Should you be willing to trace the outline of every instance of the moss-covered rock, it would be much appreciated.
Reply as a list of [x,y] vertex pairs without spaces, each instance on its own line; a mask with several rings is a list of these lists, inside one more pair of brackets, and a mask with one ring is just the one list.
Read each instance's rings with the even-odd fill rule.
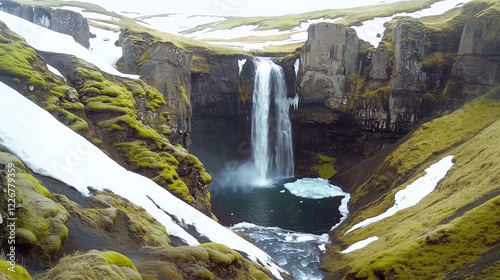
[[318,164],[312,167],[311,168],[312,171],[316,172],[319,177],[325,179],[329,179],[334,176],[337,172],[335,169],[335,159],[321,154],[317,154],[316,159],[318,160]]
[[0,44],[0,58],[3,62],[0,66],[0,80],[28,97],[47,110],[63,123],[89,139],[95,139],[89,130],[87,122],[83,118],[83,106],[79,101],[77,94],[70,95],[69,93],[77,93],[74,89],[64,83],[60,78],[49,71],[43,58],[36,53],[21,37],[9,30],[3,22],[0,22],[0,33],[5,43]]
[[74,86],[85,109],[85,118],[91,123],[96,135],[101,139],[103,148],[116,160],[127,168],[153,179],[177,196],[207,214],[211,216],[210,197],[208,189],[211,179],[198,159],[190,154],[180,145],[175,145],[170,142],[175,125],[167,106],[166,98],[157,90],[141,80],[133,80],[115,77],[102,73],[94,66],[74,57],[64,55],[46,54],[46,58],[58,67],[65,69],[68,76],[68,82]]
[[[3,205],[11,205],[11,207],[0,210],[2,217],[16,217],[16,244],[18,248],[31,253],[37,254],[40,252],[44,258],[51,258],[57,254],[60,250],[63,242],[68,236],[68,228],[66,227],[69,217],[68,212],[59,204],[53,201],[50,193],[39,181],[26,171],[20,168],[10,168],[8,165],[0,166],[0,185],[5,190],[0,197]],[[10,158],[12,162],[24,168],[19,159],[12,155],[6,156],[7,153],[3,153],[3,159]],[[1,239],[7,238],[8,235],[2,235]],[[3,227],[1,231],[7,231],[7,227]],[[2,242],[2,244],[7,244],[7,242]]]
[[32,278],[26,269],[19,265],[14,265],[16,266],[12,267],[11,264],[4,260],[0,260],[0,279],[3,280],[32,280]]
[[62,258],[56,266],[44,273],[38,276],[37,279],[46,280],[86,279],[84,280],[103,279],[126,280],[143,280],[142,276],[137,271],[137,270],[130,260],[125,256],[113,251],[100,252],[95,250],[93,250],[86,253],[78,253]]
[[158,222],[141,207],[133,204],[127,200],[109,191],[94,191],[91,200],[95,208],[85,208],[78,204],[70,200],[65,195],[54,194],[53,199],[64,206],[71,215],[71,216],[80,220],[87,226],[104,234],[117,235],[133,239],[135,246],[170,246],[170,241],[169,236],[164,226]]
[[152,248],[154,247],[145,248],[144,251],[151,257],[150,261],[138,265],[137,267],[141,274],[153,277],[172,279],[257,279],[274,279],[270,271],[243,258],[241,254],[223,245],[215,243],[206,243],[195,247]]

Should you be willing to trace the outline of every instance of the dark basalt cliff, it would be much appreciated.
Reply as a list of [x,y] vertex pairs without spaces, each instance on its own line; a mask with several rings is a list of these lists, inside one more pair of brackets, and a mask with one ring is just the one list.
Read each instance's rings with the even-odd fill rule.
[[[295,121],[294,137],[299,158],[305,163],[316,154],[323,154],[337,158],[337,167],[342,170],[361,159],[371,156],[409,132],[416,125],[440,112],[447,110],[469,98],[491,88],[499,82],[497,38],[493,33],[498,22],[490,12],[474,17],[482,8],[467,4],[458,15],[450,20],[450,26],[438,28],[423,23],[416,19],[405,17],[395,19],[389,23],[379,46],[375,48],[358,39],[354,30],[338,24],[322,23],[310,27],[308,31],[309,37],[300,53],[300,68],[297,84],[297,91],[301,98]],[[320,145],[328,141],[334,145]]]
[[123,51],[123,56],[119,63],[119,69],[125,73],[138,74],[143,79],[161,92],[164,96],[167,103],[167,107],[170,114],[172,131],[169,138],[172,143],[181,144],[189,150],[190,144],[191,123],[192,109],[190,100],[191,88],[190,66],[192,54],[170,42],[162,42],[157,40],[151,35],[145,33],[135,34],[125,29],[121,32],[119,43],[122,47]]
[[[172,126],[172,132],[169,136],[170,141],[181,144],[189,149],[192,139],[196,144],[196,153],[202,157],[213,170],[218,169],[211,166],[217,162],[216,158],[224,159],[249,155],[238,152],[249,148],[249,138],[251,110],[250,102],[253,88],[254,67],[250,56],[245,54],[227,54],[196,46],[181,47],[170,41],[156,37],[151,34],[124,29],[121,34],[119,42],[123,50],[123,57],[118,63],[119,69],[125,73],[138,74],[146,81],[162,92],[166,99]],[[238,64],[238,60],[247,59],[240,75]],[[196,133],[192,134],[193,129]]]
[[7,0],[2,0],[0,3],[0,10],[1,10],[19,17],[36,24],[64,34],[72,36],[76,42],[87,48],[91,47],[90,46],[89,40],[90,36],[89,26],[86,19],[80,14],[73,11],[37,6],[23,5]]

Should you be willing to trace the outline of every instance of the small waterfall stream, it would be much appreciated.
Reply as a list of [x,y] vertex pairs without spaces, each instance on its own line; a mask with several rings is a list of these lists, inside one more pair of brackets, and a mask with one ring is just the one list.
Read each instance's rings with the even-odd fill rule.
[[261,185],[266,183],[268,179],[285,178],[289,178],[294,176],[294,165],[293,150],[291,130],[291,124],[289,116],[289,110],[291,106],[297,109],[299,97],[291,98],[287,97],[287,91],[284,73],[282,68],[267,58],[256,58],[255,63],[256,69],[253,96],[252,125],[252,158],[257,177],[256,184]]

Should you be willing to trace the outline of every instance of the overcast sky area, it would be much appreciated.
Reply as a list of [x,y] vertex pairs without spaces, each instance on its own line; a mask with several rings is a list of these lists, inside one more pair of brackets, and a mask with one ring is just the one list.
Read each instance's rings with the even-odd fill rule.
[[402,1],[400,0],[299,0],[301,1],[293,0],[168,0],[164,1],[160,0],[82,0],[82,1],[96,4],[105,8],[110,11],[121,12],[136,12],[150,15],[154,14],[177,13],[191,15],[241,16],[273,16],[302,13],[319,10],[328,9],[339,9],[394,2]]

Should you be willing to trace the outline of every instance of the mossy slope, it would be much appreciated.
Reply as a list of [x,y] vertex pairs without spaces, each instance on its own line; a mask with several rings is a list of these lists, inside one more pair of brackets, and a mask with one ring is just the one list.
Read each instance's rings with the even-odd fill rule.
[[[1,23],[0,34],[5,42],[0,45],[0,57],[3,62],[0,66],[0,80],[11,86],[51,113],[59,120],[99,146],[118,162],[135,171],[153,179],[177,196],[211,217],[210,196],[208,189],[211,179],[199,160],[187,152],[183,147],[172,145],[167,138],[172,130],[164,96],[154,88],[142,81],[116,78],[109,75],[104,76],[96,67],[74,57],[54,54],[44,54],[56,68],[66,69],[65,74],[71,86],[48,70],[44,59],[21,38]],[[157,165],[154,159],[159,159]]]
[[166,277],[168,279],[259,279],[274,279],[270,271],[247,260],[239,253],[223,245],[215,243],[206,243],[195,247],[155,248],[151,247],[143,249],[151,256],[151,260],[138,265],[138,269],[144,276],[148,275],[153,279],[161,279]]
[[[17,210],[0,209],[0,213],[5,220],[9,217],[17,218],[15,235],[16,239],[16,245],[18,249],[35,254],[47,259],[52,258],[58,253],[61,248],[62,243],[68,236],[68,230],[66,226],[69,218],[68,212],[59,204],[52,200],[50,192],[35,178],[25,170],[20,160],[8,153],[0,151],[0,162],[5,162],[11,160],[19,167],[11,168],[7,165],[0,165],[0,187],[5,190],[0,196],[1,205],[6,206],[15,202]],[[5,222],[2,227],[2,235],[0,235],[1,245],[7,246],[8,229]],[[15,201],[10,200],[8,189],[15,191],[10,193],[15,195]]]
[[49,71],[43,58],[20,37],[8,29],[4,23],[0,21],[0,36],[2,40],[0,47],[0,80],[18,91],[23,93],[29,98],[33,100],[52,114],[60,121],[90,140],[94,138],[88,127],[87,123],[83,118],[83,105],[79,101],[77,92],[71,87],[64,83],[62,79]]
[[32,280],[32,278],[28,272],[27,273],[26,269],[19,265],[14,266],[14,272],[10,271],[11,266],[8,262],[4,260],[0,260],[0,280]]
[[84,254],[78,253],[62,258],[56,266],[45,273],[38,276],[37,279],[42,280],[55,280],[78,279],[92,280],[97,279],[130,280],[141,280],[143,279],[131,261],[125,256],[113,251],[101,252],[93,250]]
[[74,57],[65,57],[65,65],[73,73],[69,80],[77,90],[85,107],[87,119],[93,124],[97,134],[103,141],[107,151],[112,155],[119,157],[129,169],[146,176],[163,186],[175,195],[207,214],[211,215],[208,186],[212,180],[199,160],[185,150],[182,146],[171,144],[167,137],[172,130],[164,96],[154,88],[139,80],[131,80],[108,76],[101,73],[94,66]]
[[137,246],[170,246],[170,241],[169,236],[164,226],[158,222],[141,207],[133,204],[127,200],[109,191],[94,191],[91,198],[94,208],[85,208],[78,204],[68,199],[65,195],[53,194],[53,199],[65,207],[72,217],[79,219],[87,226],[102,233],[119,236],[125,242],[130,242],[130,247]]
[[[458,279],[465,279],[468,273],[471,280],[497,273],[496,259],[487,256],[497,251],[500,244],[500,230],[498,224],[500,185],[500,150],[493,139],[500,137],[500,103],[497,89],[485,97],[468,103],[461,109],[423,125],[403,144],[385,160],[374,176],[353,194],[350,207],[353,212],[349,219],[333,233],[334,244],[329,247],[321,267],[329,272],[327,279],[387,279],[392,277],[396,279],[449,279],[450,275],[458,272]],[[433,192],[416,205],[374,224],[344,235],[353,225],[367,218],[380,214],[394,204],[394,193],[422,175],[423,170],[443,157],[454,154],[454,166]],[[360,250],[347,254],[338,253],[349,245],[372,236],[379,236],[379,240]]]

